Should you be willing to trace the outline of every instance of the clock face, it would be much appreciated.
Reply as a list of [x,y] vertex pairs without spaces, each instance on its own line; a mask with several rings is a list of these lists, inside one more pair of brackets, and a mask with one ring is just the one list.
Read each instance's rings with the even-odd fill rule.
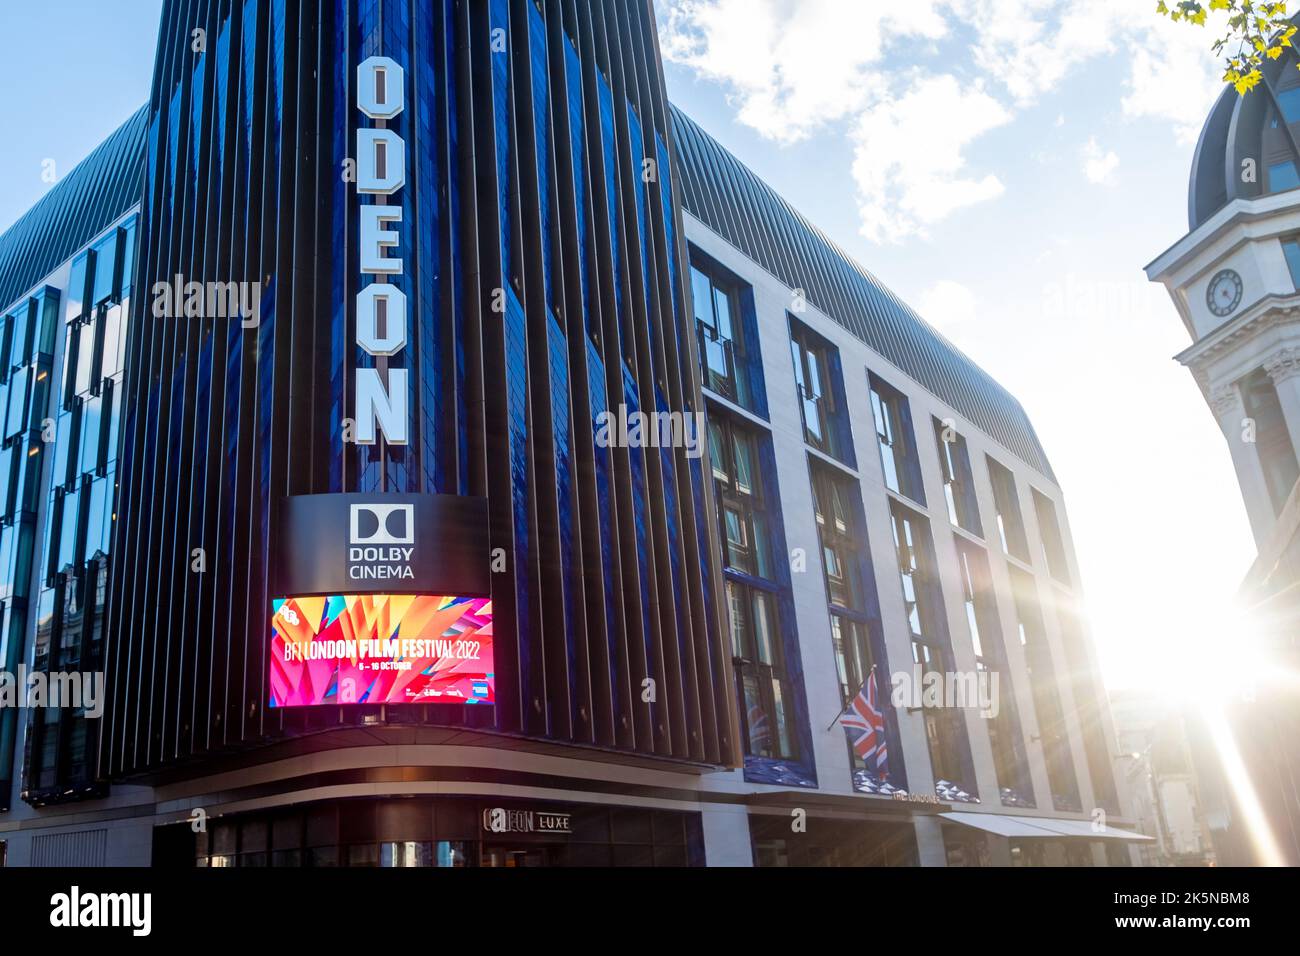
[[1244,289],[1242,277],[1235,270],[1224,270],[1215,275],[1207,289],[1207,304],[1212,313],[1220,318],[1231,315],[1241,303]]

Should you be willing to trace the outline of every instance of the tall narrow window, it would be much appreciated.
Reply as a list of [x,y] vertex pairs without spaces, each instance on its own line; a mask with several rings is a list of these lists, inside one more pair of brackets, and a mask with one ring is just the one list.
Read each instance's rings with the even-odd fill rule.
[[888,488],[924,505],[925,501],[908,403],[906,397],[873,374],[869,374],[870,398],[885,482]]
[[1065,549],[1056,509],[1052,501],[1036,489],[1031,488],[1039,530],[1047,560],[1049,571],[1053,578],[1064,584],[1069,584],[1071,580]]
[[[858,493],[858,482],[815,460],[810,466],[815,518],[818,528],[831,628],[832,647],[840,690],[842,707],[847,707],[863,686],[875,662],[868,633],[864,576],[868,573],[864,565],[865,531],[861,526],[860,507],[854,498]],[[877,778],[875,765],[868,766],[850,747],[855,789],[874,791],[883,782]],[[887,693],[887,675],[878,675],[880,693]]]
[[943,474],[946,501],[950,523],[977,536],[983,535],[968,448],[965,438],[957,433],[951,422],[945,422],[935,418],[933,422]]
[[790,759],[796,757],[792,724],[789,708],[790,697],[776,621],[775,601],[771,593],[729,579],[727,583],[727,601],[733,658],[747,754],[759,757]]
[[994,494],[997,526],[1001,545],[1004,552],[1026,563],[1030,561],[1029,548],[1014,477],[1009,470],[990,457],[986,457],[987,463]]
[[749,402],[741,372],[742,336],[734,290],[708,273],[693,265],[691,269],[692,285],[698,344],[707,388],[741,405],[748,406]]
[[956,536],[964,609],[982,689],[988,692],[992,706],[982,716],[989,735],[1001,800],[1005,806],[1031,807],[1035,805],[1024,751],[1023,738],[1018,720],[1011,677],[1001,643],[999,623],[989,573],[987,554],[981,547]]
[[[941,687],[952,670],[943,620],[942,597],[938,587],[932,543],[925,519],[894,501],[891,506],[894,539],[898,557],[900,577],[915,664],[919,666],[923,679],[932,672],[941,675]],[[968,747],[961,712],[957,707],[923,707],[927,739],[937,790],[950,800],[975,800],[975,782],[968,774]]]
[[797,388],[807,443],[826,451],[830,444],[828,417],[833,408],[831,393],[825,386],[828,379],[824,352],[800,337],[793,337],[791,343]]
[[1017,629],[1026,664],[1042,747],[1055,809],[1062,811],[1079,811],[1081,806],[1066,720],[1060,697],[1057,673],[1047,641],[1033,577],[1013,566],[1010,571],[1017,617]]
[[779,623],[777,594],[759,459],[760,435],[722,413],[711,413],[708,422],[712,470],[722,532],[723,558],[727,576],[726,591],[728,621],[746,752],[749,756],[777,759],[797,758],[796,736],[791,707],[792,700]]
[[1103,716],[1104,691],[1100,688],[1095,666],[1089,655],[1081,623],[1072,609],[1063,606],[1058,613],[1062,631],[1062,638],[1071,677],[1073,698],[1078,717],[1094,798],[1100,806],[1112,813],[1118,813],[1119,809],[1110,748],[1107,743],[1108,733]]

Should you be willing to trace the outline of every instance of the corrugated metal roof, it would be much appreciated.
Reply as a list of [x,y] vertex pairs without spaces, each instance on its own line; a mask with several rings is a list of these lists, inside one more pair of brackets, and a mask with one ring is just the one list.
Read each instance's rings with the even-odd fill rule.
[[682,112],[673,107],[673,126],[684,183],[684,208],[793,289],[804,289],[807,300],[1023,460],[1054,481],[1055,477],[1031,423],[1018,400],[803,217],[792,206]]
[[6,308],[141,200],[143,182],[147,109],[142,107],[51,189],[0,237],[0,308]]

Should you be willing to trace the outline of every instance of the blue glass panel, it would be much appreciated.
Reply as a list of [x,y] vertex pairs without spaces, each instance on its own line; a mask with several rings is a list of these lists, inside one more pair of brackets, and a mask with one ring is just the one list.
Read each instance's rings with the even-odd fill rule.
[[1269,166],[1269,188],[1271,192],[1278,192],[1300,187],[1300,180],[1295,163],[1290,161]]

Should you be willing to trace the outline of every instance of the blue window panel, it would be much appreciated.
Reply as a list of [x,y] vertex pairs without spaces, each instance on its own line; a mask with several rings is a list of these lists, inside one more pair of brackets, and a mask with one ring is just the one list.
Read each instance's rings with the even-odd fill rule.
[[530,2],[527,6],[529,18],[529,45],[532,68],[532,108],[536,153],[543,271],[546,303],[554,310],[556,304],[552,271],[553,257],[551,215],[551,172],[550,168],[551,150],[549,113],[550,105],[549,76],[547,70],[547,48],[544,21],[538,8]]
[[[498,211],[500,230],[500,251],[503,275],[508,279],[512,272],[510,244],[511,225],[510,214],[510,157],[513,146],[509,102],[511,96],[508,55],[501,54],[492,56],[493,82],[493,117],[495,137],[498,195]],[[511,40],[507,0],[491,0],[490,17],[491,31],[503,30],[508,51]]]
[[138,230],[137,217],[133,217],[122,225],[122,246],[121,295],[124,299],[130,295],[134,279],[133,273],[135,261],[136,245]]
[[[530,540],[529,511],[530,484],[528,469],[529,440],[527,383],[528,369],[525,312],[513,289],[507,289],[505,321],[505,334],[507,401],[514,537],[514,567],[521,569],[529,567]],[[530,574],[515,573],[516,630],[519,659],[519,675],[522,701],[544,697],[540,688],[532,687],[530,679],[533,653],[533,637],[529,613],[530,601]]]
[[[458,394],[466,394],[468,390],[465,344],[470,335],[465,282],[466,276],[461,245],[461,194],[459,189],[451,189],[448,198],[448,240],[451,252],[451,269],[453,300],[451,305],[456,327],[456,389]],[[445,72],[446,108],[446,124],[448,139],[448,182],[460,182],[458,117],[461,109],[456,69],[448,67]],[[459,415],[456,419],[459,470],[456,479],[455,493],[468,495],[470,488],[469,415]],[[446,63],[455,64],[457,39],[456,20],[457,0],[443,0],[440,6],[445,44],[443,54]],[[447,478],[440,478],[439,487],[447,487]]]
[[[649,546],[647,520],[647,485],[644,454],[641,449],[631,448],[627,452],[630,465],[637,558],[637,574],[636,593],[641,595],[642,625],[644,657],[632,660],[631,666],[635,672],[642,663],[653,658],[652,623],[647,597],[655,592],[651,584],[648,556]],[[641,411],[634,379],[624,363],[623,369],[624,401],[629,417]],[[650,706],[652,726],[660,722],[659,705],[653,702]],[[623,582],[625,595],[628,591],[630,582],[625,578]]]
[[28,387],[32,369],[25,366],[14,371],[11,376],[4,438],[8,440],[19,434],[25,426],[27,409]]
[[1300,178],[1295,163],[1291,161],[1269,165],[1269,191],[1274,192],[1284,191],[1300,187]]
[[105,535],[106,531],[105,519],[111,508],[111,503],[108,496],[107,478],[98,478],[91,483],[89,494],[90,499],[87,511],[87,524],[86,539],[83,551],[83,560],[88,560],[98,553],[108,554],[109,542]]
[[14,504],[16,500],[18,479],[15,467],[15,458],[21,453],[16,445],[11,445],[0,449],[0,493],[0,508],[5,519],[9,519],[13,516]]
[[114,305],[107,309],[101,321],[104,327],[102,364],[99,375],[105,378],[112,377],[122,372],[124,368],[126,339],[124,324],[124,310],[122,306]]
[[0,527],[0,600],[10,600],[13,596],[14,584],[11,567],[15,548],[18,529],[16,525]]
[[94,366],[95,351],[94,350],[97,320],[85,323],[76,330],[77,339],[74,390],[75,394],[84,395],[88,393],[93,385],[98,382],[98,371]]
[[80,254],[75,258],[71,267],[67,291],[67,308],[66,317],[70,319],[75,318],[85,313],[87,306],[86,300],[87,290],[87,276],[90,254],[88,251]]
[[[228,93],[231,57],[231,19],[228,13],[223,20],[219,29],[216,48],[215,105],[217,114],[216,129],[221,130],[226,129]],[[225,159],[225,136],[219,135],[215,137],[217,149],[217,168],[224,171]]]
[[59,325],[60,311],[59,307],[60,297],[56,290],[47,287],[35,295],[36,311],[36,340],[34,344],[37,353],[52,357],[54,352]]
[[590,268],[588,256],[592,254],[588,237],[585,132],[585,113],[582,100],[582,64],[571,41],[566,35],[564,49],[570,131],[570,141],[577,227],[578,263],[581,287],[583,313],[589,337],[597,334],[591,309]]
[[104,414],[108,416],[106,427],[106,446],[102,451],[103,459],[108,467],[112,467],[117,456],[121,417],[123,388],[120,379],[113,379],[105,390],[105,403]]
[[179,136],[181,125],[179,119],[182,88],[178,85],[169,101],[167,126],[169,139],[168,144],[168,174],[169,196],[164,207],[172,210],[175,206],[178,177]]
[[1293,283],[1297,290],[1300,290],[1300,241],[1294,240],[1289,240],[1281,243]]
[[61,571],[71,566],[76,559],[75,550],[75,543],[80,503],[81,490],[78,488],[65,495],[61,503],[61,530],[56,571]]
[[1283,116],[1288,124],[1300,121],[1300,87],[1293,88],[1279,92],[1277,98]]
[[55,487],[65,485],[69,477],[69,461],[76,458],[71,454],[76,437],[74,433],[75,416],[73,412],[64,411],[59,413],[56,420],[56,435],[53,451],[52,482]]
[[[608,673],[609,687],[616,687],[617,635],[619,607],[612,586],[614,564],[613,545],[614,533],[612,521],[612,466],[610,449],[596,445],[594,451],[600,531],[601,559],[606,586],[604,590],[605,602]],[[594,431],[597,422],[607,411],[605,383],[605,367],[598,348],[589,341],[587,347],[589,374],[589,395]],[[630,720],[630,715],[623,712],[619,694],[613,694],[615,726],[621,726],[624,720]]]
[[87,305],[92,307],[114,295],[114,278],[116,266],[117,244],[116,230],[112,230],[93,247],[95,269],[94,270],[91,300]]
[[26,363],[30,358],[30,351],[32,343],[33,326],[32,315],[29,302],[24,302],[21,306],[10,313],[10,324],[12,328],[12,336],[9,360],[11,366]]
[[566,629],[566,637],[569,687],[575,687],[577,682],[574,622],[576,615],[573,550],[573,533],[575,510],[571,480],[573,466],[570,439],[569,373],[567,341],[564,333],[553,314],[547,314],[548,344],[550,368],[551,397],[559,520],[559,536],[564,607],[566,619],[571,624]]
[[441,181],[439,132],[443,124],[440,98],[441,70],[437,48],[424,49],[425,38],[437,36],[428,1],[413,4],[416,21],[416,57],[407,68],[419,128],[414,140],[422,144],[407,161],[416,167],[417,183],[408,180],[405,190],[409,192],[418,187],[416,229],[411,237],[414,267],[417,271],[418,285],[414,316],[408,317],[416,331],[415,345],[418,350],[418,373],[411,381],[421,389],[419,412],[418,468],[413,467],[415,491],[434,492],[449,491],[443,448],[451,439],[442,434],[442,418],[438,413],[447,378],[454,373],[446,357],[441,354],[439,333],[443,317],[442,303],[446,297],[443,269],[443,222],[441,198],[435,184]]
[[[626,105],[626,113],[629,126],[632,170],[634,186],[633,193],[637,236],[641,265],[641,272],[647,320],[653,315],[654,284],[650,281],[649,242],[647,231],[647,202],[645,178],[643,174],[643,165],[645,158],[644,139],[640,121],[630,101]],[[656,338],[652,331],[650,337],[652,341]]]
[[617,321],[621,342],[622,355],[626,357],[630,353],[632,339],[630,335],[626,305],[623,293],[623,274],[621,243],[619,228],[617,181],[617,164],[615,147],[613,94],[604,76],[600,74],[598,78],[598,92],[601,122],[601,141],[609,228],[613,269],[613,283]]

